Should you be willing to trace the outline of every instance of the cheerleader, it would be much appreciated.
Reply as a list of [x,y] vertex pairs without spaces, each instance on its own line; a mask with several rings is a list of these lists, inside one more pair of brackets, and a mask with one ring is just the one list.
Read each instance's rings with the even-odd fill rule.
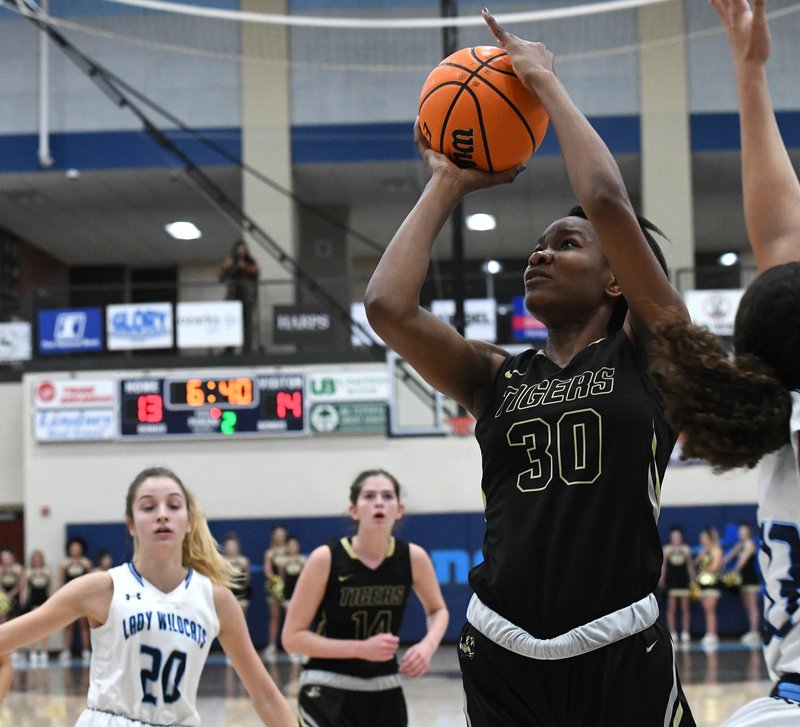
[[681,608],[681,624],[680,643],[686,645],[690,640],[690,605],[689,601],[690,587],[695,577],[691,551],[690,547],[684,542],[684,534],[682,529],[674,526],[669,532],[669,543],[664,546],[663,551],[662,583],[667,593],[667,622],[673,643],[678,643],[678,633],[676,623],[676,614],[678,603]]

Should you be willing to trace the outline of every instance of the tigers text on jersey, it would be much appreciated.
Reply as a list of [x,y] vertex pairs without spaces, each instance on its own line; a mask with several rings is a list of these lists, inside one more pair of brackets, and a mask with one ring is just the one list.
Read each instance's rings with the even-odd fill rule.
[[470,571],[470,585],[484,604],[537,638],[551,638],[636,602],[655,590],[661,573],[662,549],[657,529],[661,481],[676,438],[665,419],[661,398],[646,373],[646,360],[633,348],[624,331],[589,345],[561,369],[541,352],[530,350],[506,360],[498,373],[487,406],[476,425],[476,437],[482,450],[486,527],[483,548],[484,561]]
[[201,574],[189,569],[186,579],[169,593],[164,593],[142,578],[131,562],[108,570],[113,582],[113,593],[107,621],[101,626],[91,630],[92,649],[88,709],[120,715],[152,725],[183,725],[193,727],[201,723],[195,705],[199,680],[212,642],[219,632],[219,622],[214,605],[212,582]]
[[758,516],[761,544],[759,555],[759,563],[765,583],[764,613],[765,643],[765,659],[773,681],[785,674],[800,674],[800,469],[798,465],[798,453],[800,449],[800,391],[793,391],[790,425],[790,442],[778,451],[765,456],[759,466]]
[[[359,560],[350,540],[346,538],[328,543],[332,553],[330,574],[323,599],[316,618],[318,633],[329,638],[363,640],[380,633],[398,634],[412,582],[409,543],[392,537],[386,557],[377,569],[370,569]],[[379,677],[397,673],[397,661],[374,662],[358,659],[322,659],[312,658],[306,666],[306,670],[320,670],[364,678]]]

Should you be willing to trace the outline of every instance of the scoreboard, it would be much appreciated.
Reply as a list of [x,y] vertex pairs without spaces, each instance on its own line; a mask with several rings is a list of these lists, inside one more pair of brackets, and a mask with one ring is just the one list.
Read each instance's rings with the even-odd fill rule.
[[265,374],[254,376],[178,378],[146,378],[122,379],[119,383],[120,437],[211,436],[234,436],[238,434],[305,434],[304,378],[303,374]]
[[226,375],[193,374],[186,376],[146,376],[99,380],[44,380],[34,386],[33,435],[38,442],[110,440],[134,441],[174,438],[231,438],[251,436],[275,436],[304,435],[308,433],[305,374],[288,372],[248,373],[238,372]]

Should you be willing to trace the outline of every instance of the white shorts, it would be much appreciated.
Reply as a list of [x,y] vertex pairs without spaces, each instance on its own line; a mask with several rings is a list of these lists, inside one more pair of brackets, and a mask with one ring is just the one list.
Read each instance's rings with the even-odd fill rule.
[[800,726],[800,704],[773,697],[763,697],[750,702],[735,712],[727,721],[723,723],[722,727],[787,727]]
[[124,716],[113,714],[109,712],[88,708],[83,711],[75,724],[75,727],[160,727],[152,723],[128,718]]

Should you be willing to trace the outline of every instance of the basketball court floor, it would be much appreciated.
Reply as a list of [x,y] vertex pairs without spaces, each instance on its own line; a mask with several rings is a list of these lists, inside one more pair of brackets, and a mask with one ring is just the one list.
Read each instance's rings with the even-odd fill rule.
[[[742,704],[769,692],[769,684],[760,649],[751,649],[735,643],[722,643],[717,651],[706,652],[695,646],[676,654],[685,690],[699,727],[716,727]],[[0,709],[0,727],[70,727],[84,708],[88,686],[88,668],[76,660],[71,666],[62,666],[52,661],[47,668],[19,666],[11,693]],[[435,656],[428,674],[420,680],[408,681],[404,686],[409,709],[411,727],[464,727],[461,686],[454,646],[444,646]],[[253,712],[240,681],[221,655],[211,655],[202,678],[199,693],[199,708],[204,727],[255,727],[262,724]],[[297,675],[300,667],[283,659],[267,668],[293,703],[297,690]]]

